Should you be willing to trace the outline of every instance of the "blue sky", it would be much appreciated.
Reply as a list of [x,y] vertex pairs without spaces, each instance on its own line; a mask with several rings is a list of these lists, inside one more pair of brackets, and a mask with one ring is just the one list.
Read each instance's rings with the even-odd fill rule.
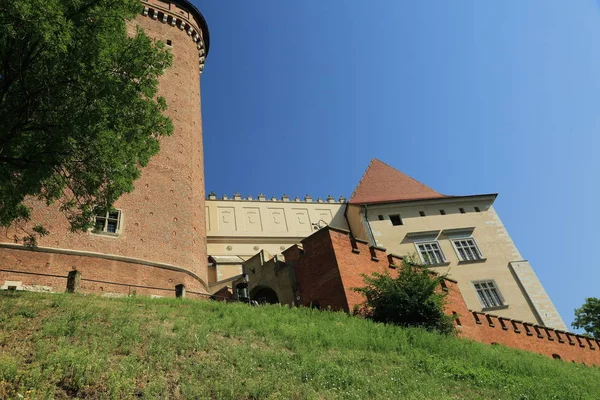
[[350,196],[371,158],[378,158],[445,194],[460,195],[499,192],[496,209],[524,257],[530,261],[566,323],[572,323],[574,309],[582,304],[585,297],[599,297],[600,268],[594,257],[600,223],[597,200],[600,196],[598,184],[600,128],[600,6],[596,0],[430,1],[315,1],[248,0],[210,1],[192,0],[206,17],[211,33],[211,48],[202,79],[206,188],[218,195],[229,194],[280,196]]

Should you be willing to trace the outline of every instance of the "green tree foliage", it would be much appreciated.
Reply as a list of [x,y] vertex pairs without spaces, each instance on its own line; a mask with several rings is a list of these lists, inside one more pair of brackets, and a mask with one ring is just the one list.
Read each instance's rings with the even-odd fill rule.
[[404,260],[402,264],[398,269],[398,275],[395,279],[388,273],[383,274],[375,273],[369,276],[363,275],[366,286],[352,289],[363,294],[366,300],[362,307],[362,313],[377,322],[391,323],[405,327],[413,326],[420,327],[446,334],[454,333],[453,317],[445,315],[444,309],[447,293],[440,289],[444,276],[435,274],[420,265]]
[[579,308],[575,310],[575,319],[572,325],[575,328],[583,329],[590,335],[597,339],[600,339],[600,299],[596,298],[586,298],[584,304]]
[[[140,170],[159,149],[159,137],[172,134],[172,122],[162,113],[166,108],[166,101],[157,95],[158,78],[171,63],[171,55],[160,42],[155,42],[132,24],[127,32],[128,21],[141,12],[141,2],[129,0],[0,0],[0,226],[9,226],[31,219],[27,200],[35,196],[49,204],[58,202],[75,232],[90,227],[94,207],[109,209],[119,196],[133,189],[133,182],[140,176]],[[39,236],[46,233],[44,227],[36,226],[34,230]]]

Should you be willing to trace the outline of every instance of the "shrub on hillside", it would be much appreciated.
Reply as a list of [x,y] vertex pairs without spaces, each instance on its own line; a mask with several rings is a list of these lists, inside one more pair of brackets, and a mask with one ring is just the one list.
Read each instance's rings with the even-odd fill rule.
[[420,327],[445,334],[450,334],[454,333],[453,317],[446,315],[444,309],[447,293],[440,289],[444,276],[436,274],[424,267],[405,259],[398,269],[398,276],[394,278],[388,273],[374,273],[370,276],[362,275],[367,286],[352,289],[365,295],[365,302],[361,305],[359,313],[377,322],[388,323],[406,327]]

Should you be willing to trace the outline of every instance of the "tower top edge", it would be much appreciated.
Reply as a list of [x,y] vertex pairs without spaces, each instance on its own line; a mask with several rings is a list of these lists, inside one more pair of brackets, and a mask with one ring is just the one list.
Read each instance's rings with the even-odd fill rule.
[[[208,26],[206,21],[202,13],[188,0],[167,0],[190,12],[193,17],[197,21],[202,32],[202,38],[205,46],[206,56],[208,55],[210,47],[210,34]],[[150,3],[146,0],[140,0],[144,3]]]

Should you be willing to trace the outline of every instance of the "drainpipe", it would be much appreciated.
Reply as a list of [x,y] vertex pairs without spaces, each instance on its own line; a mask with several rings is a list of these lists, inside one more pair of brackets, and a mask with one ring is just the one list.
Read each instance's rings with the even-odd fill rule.
[[368,219],[368,209],[367,204],[363,205],[364,209],[364,221],[367,228],[367,233],[369,241],[372,246],[377,246],[371,227],[370,223]]

